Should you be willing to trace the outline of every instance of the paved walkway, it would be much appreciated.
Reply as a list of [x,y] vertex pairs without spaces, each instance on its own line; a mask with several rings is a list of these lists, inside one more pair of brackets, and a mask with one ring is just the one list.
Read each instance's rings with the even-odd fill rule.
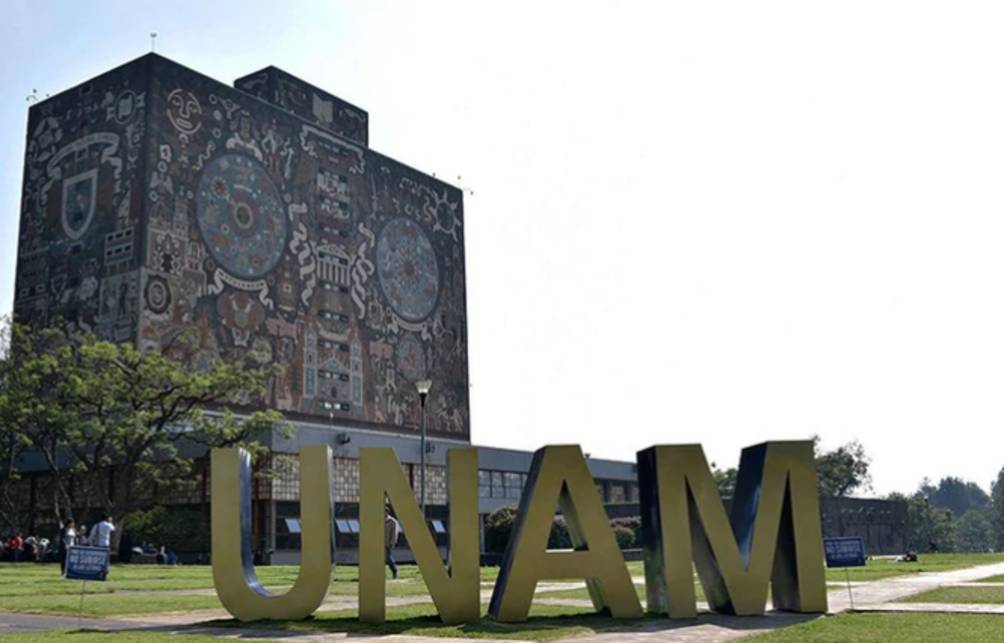
[[871,607],[861,611],[878,612],[913,612],[936,613],[964,613],[987,614],[1004,614],[1004,605],[998,604],[976,604],[954,603],[927,603],[905,602],[903,603],[888,603]]
[[[943,572],[923,572],[906,576],[883,579],[852,587],[854,608],[859,611],[866,611],[927,590],[935,589],[942,586],[967,583],[992,576],[1004,574],[1004,562],[959,570]],[[837,613],[850,609],[850,598],[845,587],[841,589],[833,588],[828,592],[829,613]]]

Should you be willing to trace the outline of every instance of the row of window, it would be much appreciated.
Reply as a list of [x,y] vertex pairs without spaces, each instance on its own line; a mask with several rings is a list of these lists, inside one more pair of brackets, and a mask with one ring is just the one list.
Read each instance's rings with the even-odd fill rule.
[[479,496],[486,498],[498,498],[519,499],[526,482],[526,474],[515,472],[508,472],[484,470],[479,470]]

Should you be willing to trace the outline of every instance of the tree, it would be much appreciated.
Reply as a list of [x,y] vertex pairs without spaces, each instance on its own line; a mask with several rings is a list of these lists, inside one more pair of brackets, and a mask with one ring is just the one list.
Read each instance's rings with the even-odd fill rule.
[[999,472],[996,481],[992,484],[991,497],[990,518],[995,538],[995,548],[999,551],[1004,551],[1004,467]]
[[815,461],[819,485],[820,496],[845,497],[857,490],[871,490],[870,466],[871,462],[861,443],[855,440],[843,445],[832,451],[820,452],[819,447],[820,436],[814,436],[813,440],[816,450]]
[[905,538],[907,548],[917,551],[954,551],[956,543],[956,528],[951,511],[933,506],[922,493],[918,492],[908,496],[897,493],[888,495],[888,499],[903,501],[907,503],[907,520]]
[[738,471],[735,467],[730,467],[726,469],[719,469],[715,462],[711,463],[712,472],[719,494],[723,498],[730,498],[734,495]]
[[984,511],[972,509],[962,515],[958,520],[956,526],[956,543],[958,551],[973,552],[987,552],[993,550],[995,539],[991,523]]
[[985,510],[990,503],[990,498],[983,489],[974,483],[950,476],[941,479],[937,486],[933,486],[925,479],[921,486],[920,492],[927,496],[930,502],[935,506],[952,510],[955,516],[962,516],[970,510]]
[[71,502],[66,482],[71,464],[67,459],[66,438],[77,415],[63,394],[59,381],[64,373],[59,357],[66,344],[66,335],[57,328],[42,327],[33,329],[13,324],[8,317],[3,322],[2,333],[6,340],[6,350],[0,363],[0,420],[9,433],[15,435],[22,448],[29,447],[44,458],[50,473],[48,492],[52,494],[53,518],[58,522],[71,517]]
[[[241,419],[226,410],[231,406],[261,407],[266,383],[276,369],[245,364],[227,364],[218,360],[200,369],[191,368],[159,352],[138,350],[129,343],[118,344],[71,332],[64,327],[30,328],[13,326],[11,348],[0,369],[0,418],[19,436],[45,457],[50,469],[57,519],[70,518],[71,507],[64,479],[70,470],[86,494],[98,499],[105,512],[124,517],[134,509],[153,500],[141,496],[155,484],[190,479],[192,460],[182,456],[177,447],[183,439],[209,447],[243,445],[258,454],[264,450],[257,438],[274,427],[282,417],[273,412],[258,412]],[[205,407],[223,409],[223,413],[205,413]]]
[[24,529],[18,510],[18,505],[14,489],[19,477],[16,465],[26,445],[21,435],[15,432],[0,430],[0,527],[6,527],[0,533],[8,530],[17,531]]

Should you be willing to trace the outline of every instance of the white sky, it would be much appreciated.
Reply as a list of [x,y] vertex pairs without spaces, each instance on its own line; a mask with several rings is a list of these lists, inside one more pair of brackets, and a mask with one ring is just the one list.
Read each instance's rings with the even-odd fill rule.
[[477,443],[531,449],[546,443],[577,442],[594,455],[627,459],[651,443],[703,442],[711,460],[733,465],[745,444],[820,434],[828,447],[858,438],[874,458],[875,491],[914,490],[923,476],[959,475],[987,487],[1004,463],[1004,299],[1004,192],[1004,4],[975,2],[495,3],[292,2],[284,13],[278,3],[133,2],[59,3],[7,1],[0,33],[2,97],[0,107],[0,288],[2,310],[12,303],[18,209],[28,92],[56,92],[148,51],[148,31],[158,31],[157,52],[225,82],[272,63],[368,110],[373,148],[474,190],[465,200],[473,435]]

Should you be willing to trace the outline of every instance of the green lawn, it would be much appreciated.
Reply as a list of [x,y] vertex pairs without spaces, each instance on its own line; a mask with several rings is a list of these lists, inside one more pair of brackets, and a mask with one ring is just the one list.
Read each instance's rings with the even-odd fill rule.
[[907,602],[926,603],[958,603],[981,604],[1004,604],[1004,587],[949,586],[943,587],[913,595],[903,600]]
[[[218,621],[207,624],[219,627],[257,627],[280,630],[290,633],[321,634],[338,632],[442,637],[512,639],[543,641],[600,633],[629,632],[638,628],[651,629],[666,624],[666,620],[650,617],[637,621],[619,621],[572,608],[535,607],[526,623],[506,625],[485,620],[473,625],[446,626],[441,624],[429,605],[396,608],[389,612],[389,619],[381,626],[365,626],[356,619],[355,612],[319,613],[315,619],[293,622],[275,622],[245,625],[232,621]],[[742,639],[743,641],[793,643],[814,642],[957,641],[1004,641],[1004,632],[998,615],[899,613],[850,613],[831,617],[821,617],[799,624]],[[177,635],[142,631],[102,633],[84,630],[71,632],[55,632],[0,635],[0,641],[31,643],[38,641],[66,641],[72,643],[138,643],[149,641],[156,643],[168,640],[203,643],[219,639],[198,635],[186,635],[180,640]]]
[[[141,614],[208,609],[223,609],[216,595],[203,596],[148,594],[97,594],[84,597],[82,615],[92,617],[101,617],[134,614]],[[79,596],[63,594],[53,595],[5,597],[0,603],[0,610],[27,613],[77,615],[80,604]]]
[[998,615],[916,613],[849,613],[836,616],[819,618],[811,621],[747,638],[742,641],[769,641],[798,643],[809,642],[877,642],[896,641],[951,642],[968,641],[977,642],[1004,641],[1004,628]]
[[219,638],[203,635],[186,635],[181,640],[177,634],[153,632],[100,632],[86,629],[73,631],[56,631],[23,633],[0,635],[0,641],[7,641],[19,643],[31,643],[55,641],[69,643],[145,643],[149,641],[155,643],[169,642],[174,643],[219,643]]
[[[275,622],[261,623],[262,628],[271,628],[290,632],[319,634],[340,632],[411,636],[508,639],[546,641],[603,632],[631,631],[667,621],[660,617],[648,617],[636,620],[620,620],[592,612],[591,608],[537,605],[533,607],[527,622],[507,624],[494,622],[486,617],[476,624],[456,625],[443,625],[430,604],[397,607],[388,610],[386,623],[377,626],[360,623],[355,610],[317,613],[314,618],[302,621]],[[212,622],[208,625],[228,627],[254,627],[256,623],[244,624],[229,620]]]
[[[1004,553],[933,553],[919,555],[919,561],[915,563],[905,563],[886,558],[869,560],[865,567],[847,568],[851,581],[862,581],[875,580],[895,576],[913,574],[923,572],[937,572],[948,571],[986,564],[1004,562]],[[834,582],[845,581],[845,569],[827,569],[826,575],[827,581]]]
[[[209,566],[164,567],[147,565],[114,565],[106,583],[87,583],[83,614],[96,617],[222,608],[212,590],[212,574]],[[81,583],[61,580],[57,565],[18,564],[0,564],[0,610],[34,613],[77,615]],[[917,563],[896,563],[887,559],[869,561],[868,567],[851,570],[852,580],[860,581],[925,571],[943,571],[1004,560],[1004,554],[927,554]],[[587,625],[569,623],[569,613],[579,619],[591,609],[542,605],[535,609],[532,632],[520,627],[518,636],[539,638],[555,629],[607,627],[602,623],[617,623],[599,616],[591,616]],[[1004,603],[1004,590],[997,588],[951,588],[934,591],[942,593],[933,599],[931,591],[911,601]],[[431,603],[389,610],[396,627],[409,631],[415,628],[442,628],[431,616]],[[401,565],[400,581],[387,581],[388,597],[426,596],[427,590],[415,565]],[[295,582],[299,569],[295,566],[264,566],[258,568],[258,575],[264,584],[280,593]],[[337,566],[329,597],[356,596],[358,587],[357,567],[345,565]],[[311,622],[285,625],[289,627],[318,627],[316,621],[330,628],[356,628],[353,615],[321,612]],[[486,621],[465,628],[471,632],[503,633],[512,627]],[[539,597],[588,599],[586,589],[538,593]],[[489,589],[498,572],[498,568],[482,568],[483,589]],[[629,572],[636,577],[644,576],[642,562],[629,563]],[[827,579],[838,582],[843,579],[843,570],[828,570]],[[638,584],[636,588],[640,597],[644,598],[645,586]],[[702,598],[701,586],[697,584],[698,601]]]
[[996,575],[980,579],[973,582],[992,583],[1004,583],[1004,575]]

